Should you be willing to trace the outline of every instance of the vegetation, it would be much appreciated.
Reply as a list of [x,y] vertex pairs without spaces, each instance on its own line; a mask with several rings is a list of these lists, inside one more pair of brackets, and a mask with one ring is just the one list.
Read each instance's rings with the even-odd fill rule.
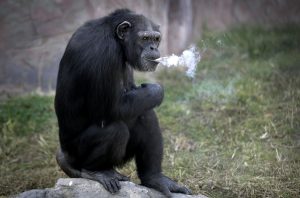
[[[163,103],[157,110],[165,141],[164,170],[166,174],[191,188],[194,193],[201,193],[211,197],[296,197],[300,195],[300,64],[300,27],[290,27],[270,29],[264,29],[253,27],[244,27],[221,33],[205,32],[199,44],[201,50],[205,50],[195,78],[190,79],[177,69],[162,69],[156,73],[156,80],[165,86],[165,99]],[[59,177],[65,177],[56,164],[54,156],[58,145],[57,126],[53,105],[53,97],[32,96],[14,98],[4,101],[0,105],[0,195],[10,195],[29,189],[51,187]],[[138,182],[133,162],[119,170],[130,177],[134,182]],[[139,74],[139,81],[144,81],[146,77]]]

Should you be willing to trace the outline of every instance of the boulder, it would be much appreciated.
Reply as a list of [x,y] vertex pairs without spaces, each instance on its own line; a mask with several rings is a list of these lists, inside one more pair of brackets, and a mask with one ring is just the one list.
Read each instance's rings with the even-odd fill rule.
[[[117,194],[112,194],[105,190],[103,186],[99,183],[95,181],[85,179],[77,178],[60,178],[57,182],[54,188],[40,189],[36,189],[24,192],[16,196],[16,198],[59,198],[63,197],[68,198],[97,198],[95,197],[104,198],[124,198],[122,197],[131,198],[163,198],[164,196],[156,190],[152,189],[129,182],[121,182],[121,189]],[[208,198],[203,195],[187,195],[175,193],[173,195],[174,198]]]

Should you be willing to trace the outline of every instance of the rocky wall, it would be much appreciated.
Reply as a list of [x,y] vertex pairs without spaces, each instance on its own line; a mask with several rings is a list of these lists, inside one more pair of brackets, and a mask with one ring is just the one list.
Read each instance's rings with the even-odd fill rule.
[[0,95],[4,93],[31,91],[51,92],[55,89],[56,79],[59,62],[67,42],[71,35],[81,24],[90,19],[103,16],[113,11],[114,9],[127,7],[150,18],[157,23],[161,25],[161,30],[163,35],[163,39],[160,47],[163,54],[179,52],[191,43],[196,41],[201,38],[201,33],[204,26],[210,29],[217,30],[223,30],[229,27],[240,24],[259,24],[265,26],[269,26],[285,24],[299,24],[300,20],[300,0],[294,0],[183,0],[72,0],[0,0]]

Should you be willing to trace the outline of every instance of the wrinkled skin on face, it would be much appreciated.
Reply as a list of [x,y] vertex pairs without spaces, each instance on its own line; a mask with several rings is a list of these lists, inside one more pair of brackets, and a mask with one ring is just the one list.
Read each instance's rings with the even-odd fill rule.
[[[154,60],[160,57],[160,53],[158,49],[161,39],[161,34],[159,30],[159,26],[153,23],[153,22],[141,15],[134,20],[137,20],[132,23],[128,21],[125,21],[118,25],[116,32],[117,35],[121,41],[124,48],[126,59],[129,65],[130,65],[135,69],[139,71],[155,71],[158,64],[158,62]],[[138,24],[134,26],[132,24]]]

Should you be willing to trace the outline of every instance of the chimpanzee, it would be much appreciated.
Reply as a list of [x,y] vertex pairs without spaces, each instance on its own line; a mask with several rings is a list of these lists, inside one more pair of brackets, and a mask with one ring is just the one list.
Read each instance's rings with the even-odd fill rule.
[[55,102],[55,108],[58,120],[60,148],[56,156],[57,161],[62,170],[70,177],[79,178],[85,178],[98,181],[111,193],[119,192],[120,186],[119,181],[128,180],[126,176],[121,175],[114,168],[121,166],[133,158],[135,158],[138,174],[142,185],[156,189],[171,198],[171,192],[190,194],[188,189],[180,186],[169,178],[163,175],[161,167],[163,151],[162,137],[158,121],[153,108],[161,104],[164,93],[163,88],[157,84],[142,84],[136,87],[133,76],[133,69],[140,71],[154,71],[159,63],[154,60],[160,57],[158,48],[161,38],[159,27],[150,20],[127,9],[117,10],[105,17],[87,22],[74,33],[69,42],[60,63],[58,75]]

